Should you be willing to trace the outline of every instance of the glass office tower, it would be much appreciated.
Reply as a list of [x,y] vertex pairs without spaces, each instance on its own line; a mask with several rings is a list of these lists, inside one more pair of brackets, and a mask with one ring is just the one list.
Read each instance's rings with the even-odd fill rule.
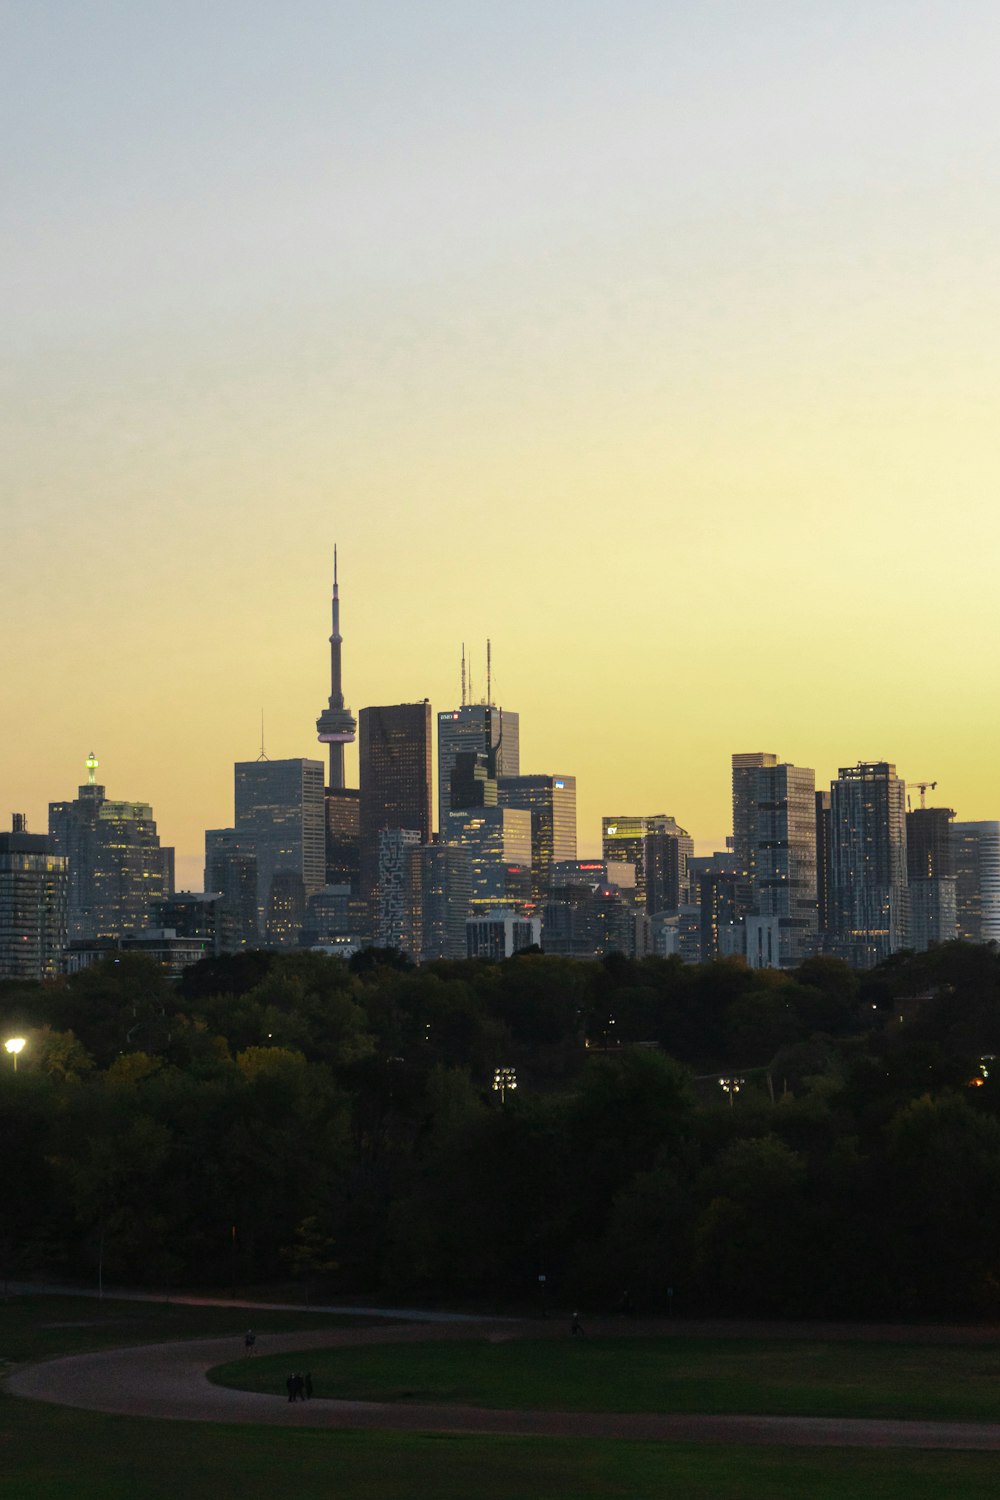
[[298,876],[302,883],[301,904],[326,884],[326,837],[323,763],[317,760],[289,759],[236,763],[235,768],[235,832],[252,843],[256,854],[258,926],[262,934],[268,931],[269,912],[273,929],[278,909],[289,922],[296,907],[297,887],[283,879],[272,903],[272,887],[276,874]]

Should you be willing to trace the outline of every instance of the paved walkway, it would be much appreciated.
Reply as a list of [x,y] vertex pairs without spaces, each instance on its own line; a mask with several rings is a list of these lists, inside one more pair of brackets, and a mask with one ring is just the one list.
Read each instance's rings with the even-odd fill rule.
[[[497,1435],[587,1437],[815,1446],[985,1450],[1000,1450],[1000,1424],[741,1416],[710,1416],[493,1410],[457,1405],[429,1405],[322,1400],[290,1403],[283,1397],[232,1390],[210,1383],[207,1370],[242,1354],[242,1338],[172,1343],[78,1355],[27,1366],[8,1377],[6,1387],[18,1396],[106,1413],[191,1421]],[[266,1355],[337,1346],[450,1339],[567,1336],[564,1327],[501,1321],[455,1321],[258,1335],[258,1350]]]

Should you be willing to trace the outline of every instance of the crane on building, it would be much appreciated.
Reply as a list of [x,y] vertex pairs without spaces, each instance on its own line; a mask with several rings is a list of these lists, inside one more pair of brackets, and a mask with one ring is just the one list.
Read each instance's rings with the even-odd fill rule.
[[[926,810],[926,791],[936,789],[937,785],[937,781],[923,781],[921,782],[910,783],[920,792],[920,810]],[[907,799],[908,810],[912,810],[911,805],[911,800],[908,794]]]

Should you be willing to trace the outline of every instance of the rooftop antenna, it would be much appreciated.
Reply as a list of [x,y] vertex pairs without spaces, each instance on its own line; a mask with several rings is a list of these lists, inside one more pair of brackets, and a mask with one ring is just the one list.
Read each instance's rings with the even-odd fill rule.
[[486,699],[487,705],[492,705],[492,684],[491,661],[491,641],[487,637],[487,692]]
[[265,749],[264,734],[264,712],[262,708],[261,713],[261,740],[260,753],[257,758],[258,762],[266,761],[270,758],[266,755]]
[[462,646],[461,673],[461,706],[465,708],[467,700],[467,685],[465,645],[463,641]]

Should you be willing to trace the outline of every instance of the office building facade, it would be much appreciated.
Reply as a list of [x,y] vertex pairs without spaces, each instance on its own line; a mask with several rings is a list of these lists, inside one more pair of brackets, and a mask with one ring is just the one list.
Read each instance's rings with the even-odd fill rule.
[[519,714],[487,703],[465,704],[458,709],[437,713],[438,789],[438,828],[443,835],[446,829],[448,813],[453,810],[451,799],[451,776],[456,756],[470,752],[486,756],[491,776],[518,776],[520,772],[519,737]]
[[523,912],[531,901],[531,814],[525,810],[502,807],[483,807],[448,813],[448,842],[459,846],[468,853],[471,883],[470,906],[474,914],[484,914],[493,908],[514,907]]
[[[235,764],[235,833],[253,845],[257,863],[257,902],[259,931],[267,936],[269,921],[273,932],[286,932],[292,906],[303,903],[326,884],[326,826],[323,763],[317,760],[299,759],[263,760]],[[302,891],[289,880],[288,876],[298,876]],[[279,875],[278,887],[272,899],[272,886]]]
[[430,842],[432,818],[432,713],[429,701],[419,703],[363,708],[359,715],[360,806],[359,820],[361,896],[368,902],[373,927],[378,915],[379,833],[387,829],[406,829],[416,832],[421,843]]
[[12,832],[0,834],[0,979],[39,981],[56,977],[62,953],[67,943],[68,862],[66,858],[55,853],[50,837],[28,833],[24,815],[14,814]]
[[206,893],[218,895],[220,902],[217,917],[216,941],[220,952],[228,954],[260,945],[261,935],[257,896],[257,868],[256,845],[251,837],[239,834],[234,828],[206,830],[204,885]]
[[559,862],[576,860],[577,853],[576,778],[568,775],[526,775],[522,776],[501,776],[497,782],[499,806],[529,812],[531,820],[531,848],[532,890],[535,901],[542,902],[551,883],[554,867]]
[[951,836],[956,885],[956,911],[957,935],[964,940],[979,943],[1000,942],[1000,821],[964,821],[951,824]]
[[677,906],[687,900],[688,886],[687,861],[693,856],[693,840],[671,815],[620,815],[602,818],[602,855],[605,862],[630,863],[635,866],[635,898],[637,906],[648,913]]
[[732,819],[733,823],[733,852],[742,871],[752,880],[756,851],[756,771],[778,766],[778,755],[767,752],[733,753],[731,760]]
[[840,770],[838,779],[831,783],[830,832],[830,914],[833,951],[857,968],[870,967],[909,944],[909,897],[907,875],[905,782],[897,776],[893,763],[862,763]]
[[906,813],[907,858],[910,916],[909,946],[919,952],[927,951],[929,947],[955,939],[957,927],[957,897],[954,852],[951,832],[954,810],[944,808],[929,808],[924,806]]
[[173,894],[173,850],[161,847],[151,807],[146,803],[108,800],[105,787],[96,782],[97,760],[92,756],[87,760],[88,783],[79,787],[77,799],[49,804],[49,832],[53,853],[68,860],[67,927],[69,941],[119,937],[145,928],[151,903]]
[[750,836],[750,864],[751,914],[757,919],[752,944],[748,925],[748,955],[753,954],[752,966],[762,966],[795,967],[818,950],[818,926],[815,771],[784,763],[748,769],[742,776],[741,794],[745,797]]

